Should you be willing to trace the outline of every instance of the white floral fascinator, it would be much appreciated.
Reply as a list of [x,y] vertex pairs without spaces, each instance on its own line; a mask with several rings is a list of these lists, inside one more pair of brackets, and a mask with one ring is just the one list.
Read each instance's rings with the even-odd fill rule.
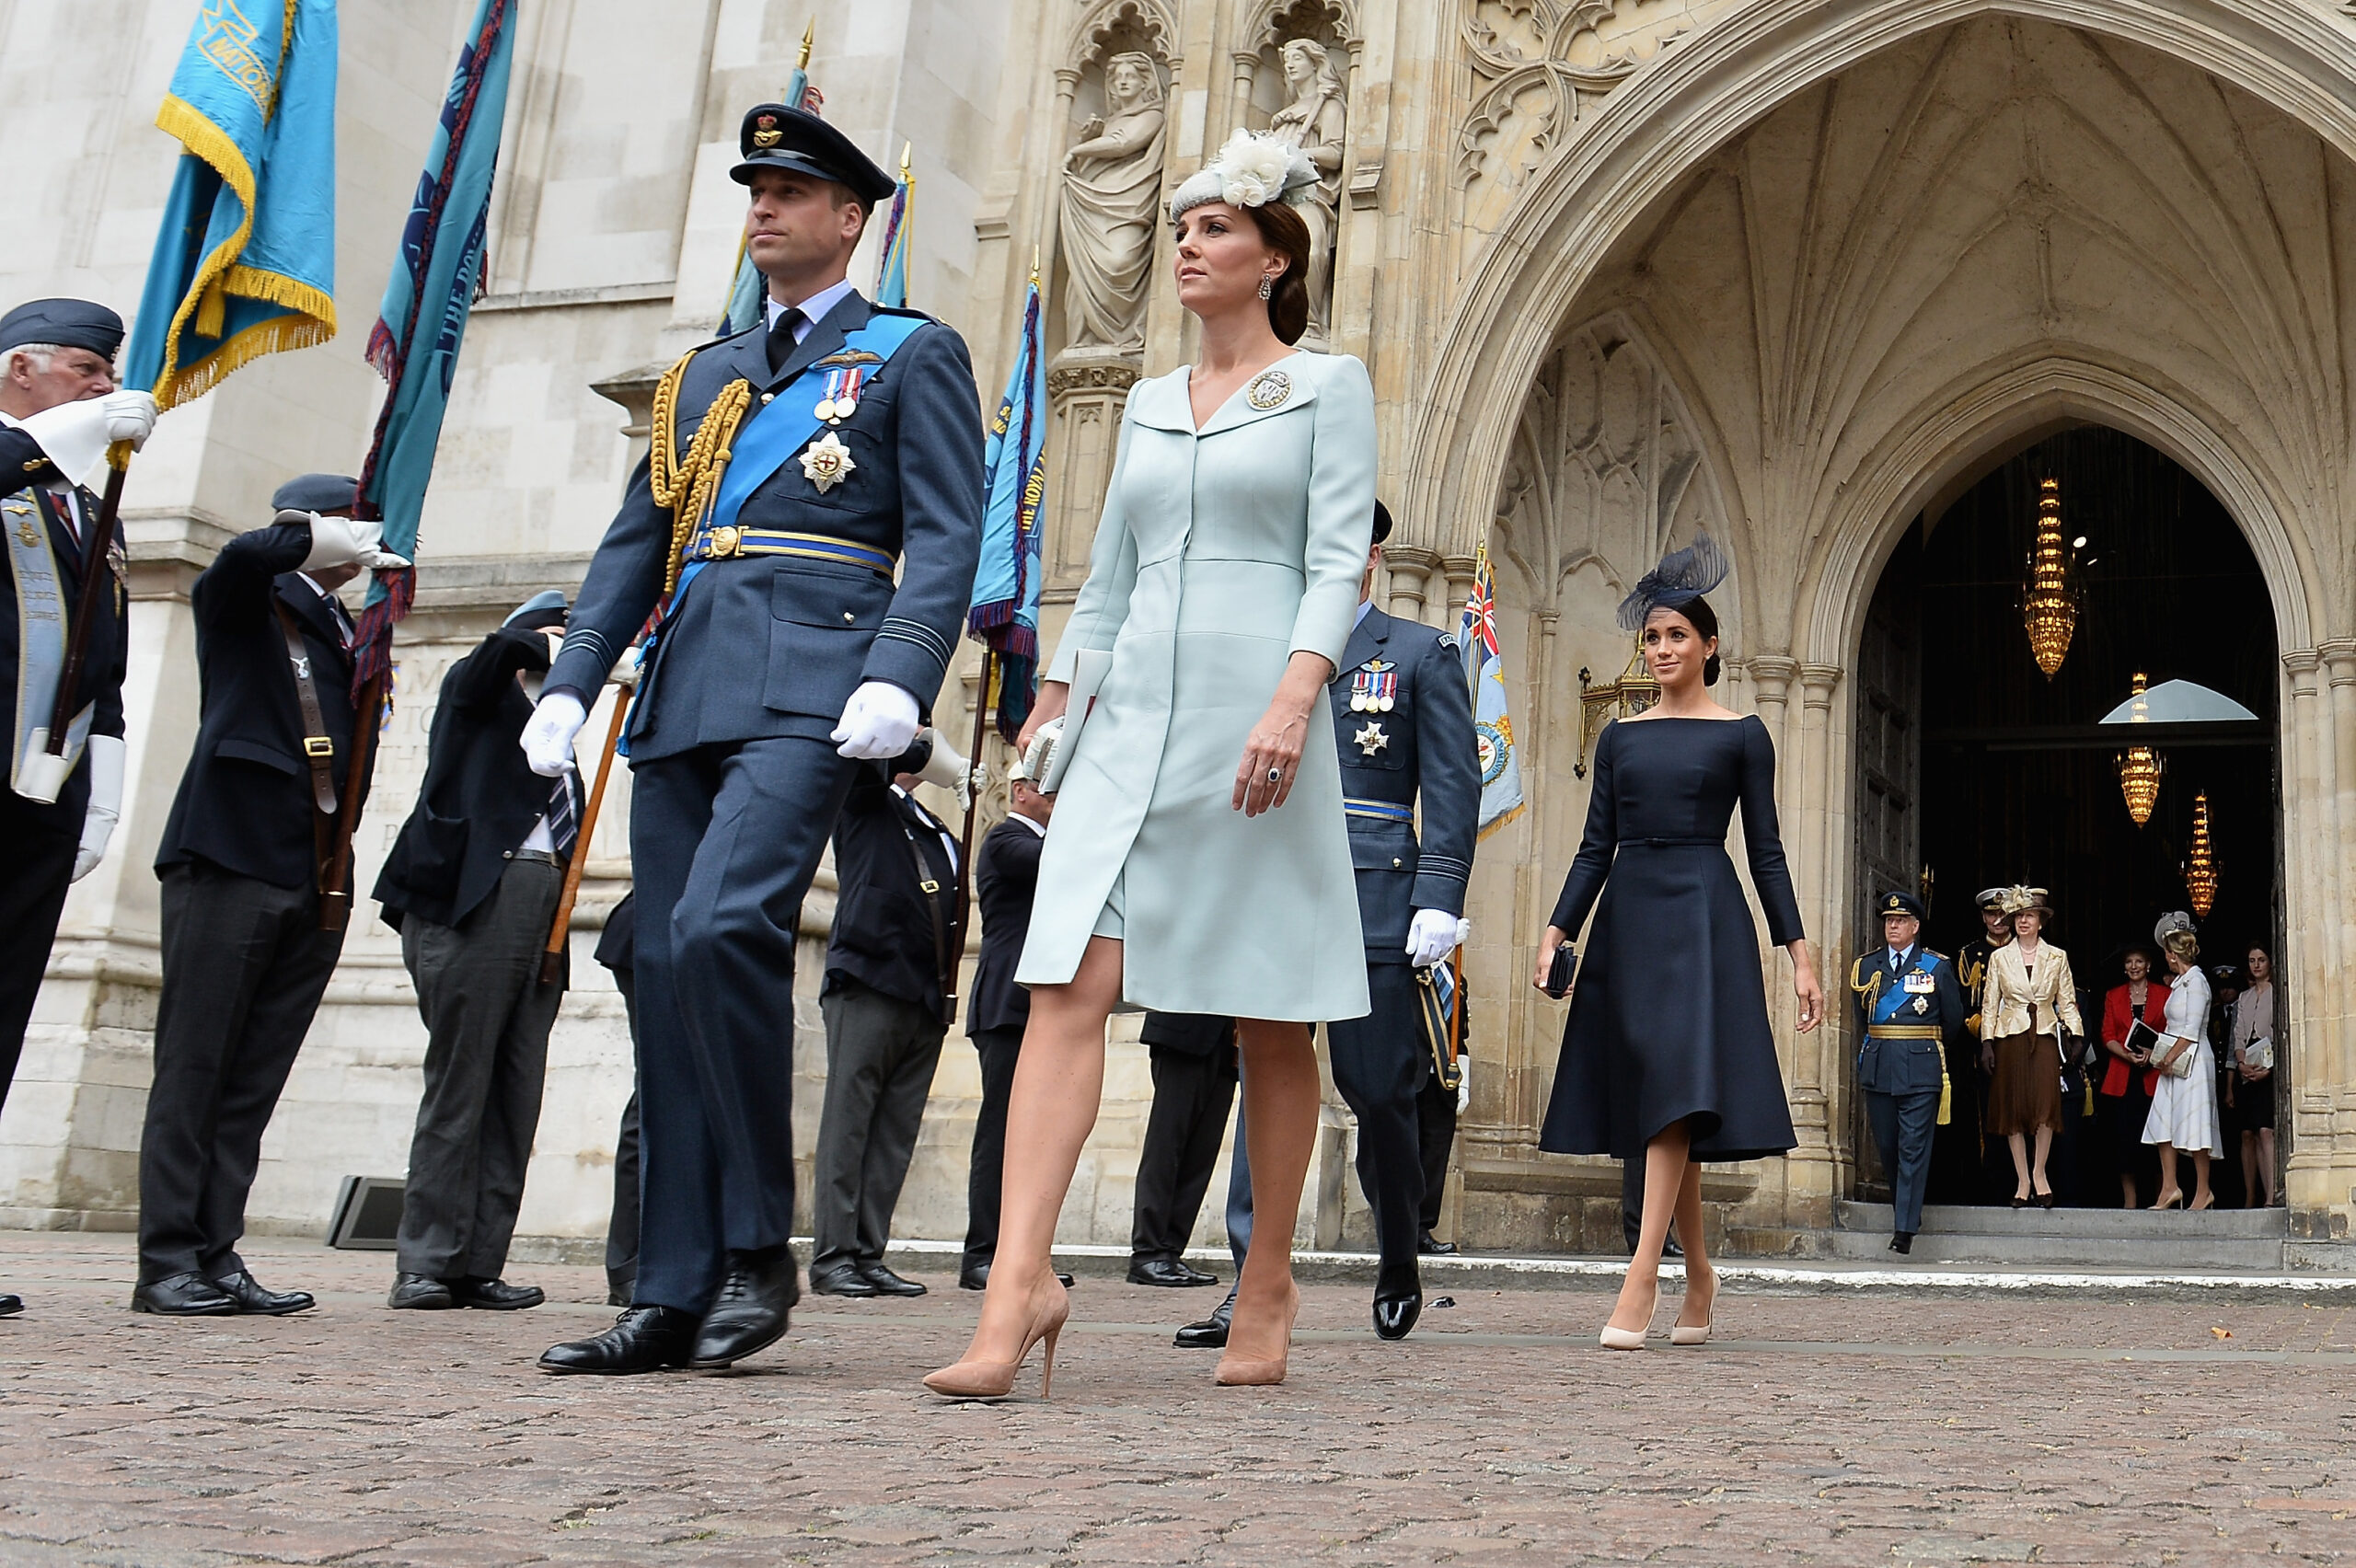
[[1240,207],[1255,207],[1276,200],[1292,202],[1318,182],[1318,173],[1306,153],[1279,137],[1238,129],[1212,160],[1180,185],[1171,199],[1170,214],[1173,222],[1190,209],[1214,201]]

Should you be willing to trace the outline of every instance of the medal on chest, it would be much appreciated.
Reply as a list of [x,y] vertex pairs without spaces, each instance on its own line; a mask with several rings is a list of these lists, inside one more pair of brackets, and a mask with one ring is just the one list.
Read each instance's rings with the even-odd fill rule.
[[835,427],[856,412],[866,373],[863,367],[852,365],[828,371],[825,394],[813,409],[815,417]]
[[857,467],[849,451],[830,428],[804,450],[800,460],[805,476],[820,493],[824,494],[846,478]]
[[1363,756],[1370,758],[1388,746],[1390,737],[1384,732],[1380,720],[1370,721],[1355,733],[1354,742],[1360,749]]
[[1395,705],[1398,682],[1397,666],[1377,658],[1354,673],[1350,702],[1351,711],[1372,713],[1392,711]]

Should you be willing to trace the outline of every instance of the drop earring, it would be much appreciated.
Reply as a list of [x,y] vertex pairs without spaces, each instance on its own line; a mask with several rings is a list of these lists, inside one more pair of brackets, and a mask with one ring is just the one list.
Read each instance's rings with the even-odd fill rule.
[[1272,297],[1274,278],[1264,274],[1258,288],[1258,297],[1265,302]]

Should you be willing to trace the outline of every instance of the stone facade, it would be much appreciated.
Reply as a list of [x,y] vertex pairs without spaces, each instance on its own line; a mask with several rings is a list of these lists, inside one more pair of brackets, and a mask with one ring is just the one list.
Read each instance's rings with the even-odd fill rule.
[[[1854,883],[1853,680],[1873,584],[1907,522],[2038,437],[2080,421],[2123,428],[2192,470],[2240,523],[2270,587],[2280,648],[2284,840],[2284,899],[2293,1227],[2344,1235],[2356,1169],[2356,589],[2342,510],[2356,477],[2348,210],[2356,199],[2356,18],[2317,0],[685,0],[651,14],[622,0],[549,0],[524,9],[485,297],[471,327],[425,524],[421,606],[400,640],[401,697],[360,849],[364,886],[414,794],[437,672],[529,591],[575,582],[640,446],[652,376],[718,315],[742,201],[725,175],[742,108],[779,89],[813,14],[826,114],[887,164],[910,144],[918,182],[911,297],[967,333],[987,402],[1002,383],[1034,256],[1049,298],[1049,635],[1081,576],[1126,390],[1190,353],[1161,226],[1134,306],[1119,245],[1067,249],[1066,157],[1109,115],[1108,69],[1156,77],[1165,191],[1236,126],[1267,127],[1292,102],[1304,137],[1334,145],[1326,342],[1369,363],[1384,432],[1383,489],[1400,520],[1384,591],[1392,611],[1444,624],[1461,603],[1481,540],[1494,557],[1531,809],[1483,845],[1474,884],[1472,1096],[1448,1222],[1478,1246],[1609,1248],[1617,1239],[1615,1169],[1534,1151],[1561,1017],[1521,980],[1586,810],[1578,672],[1609,680],[1628,660],[1610,606],[1662,549],[1705,525],[1730,548],[1725,698],[1774,733],[1787,844],[1825,974],[1846,963]],[[194,725],[187,582],[286,471],[358,462],[377,392],[358,354],[466,4],[345,0],[339,341],[264,363],[164,423],[133,476],[136,656],[131,801],[109,863],[75,891],[28,1056],[0,1129],[0,1214],[29,1226],[126,1225],[156,975],[153,847]],[[0,299],[68,291],[133,303],[172,151],[146,123],[190,19],[187,0],[23,0],[0,13],[8,88],[0,142],[35,214],[0,265]],[[389,932],[360,928],[266,1145],[257,1224],[317,1227],[341,1174],[400,1169],[423,1040]],[[618,1005],[584,948],[625,877],[626,786],[594,845],[575,990],[560,1020],[523,1228],[539,1238],[595,1239],[628,1064]],[[1803,1038],[1777,1009],[1800,1147],[1789,1159],[1711,1172],[1713,1214],[1743,1246],[1807,1250],[1856,1178],[1844,1024]],[[1125,1028],[1065,1235],[1122,1242],[1149,1083]],[[952,1045],[900,1219],[908,1236],[959,1235],[975,1064]],[[1330,1114],[1303,1230],[1322,1240],[1363,1234],[1341,1114]],[[804,1003],[800,1146],[808,1150],[824,1058]],[[813,986],[830,894],[805,912],[805,990]],[[1317,103],[1303,40],[1341,84],[1337,107]],[[943,696],[944,721],[971,708],[971,668]],[[1100,326],[1068,306],[1079,266]],[[1788,965],[1768,953],[1770,997],[1788,997]]]

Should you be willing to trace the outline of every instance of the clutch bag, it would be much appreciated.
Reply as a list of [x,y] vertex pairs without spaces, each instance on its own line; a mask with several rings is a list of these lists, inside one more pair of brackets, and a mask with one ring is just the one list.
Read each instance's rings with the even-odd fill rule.
[[2274,1046],[2270,1039],[2261,1039],[2251,1042],[2243,1047],[2242,1055],[2244,1063],[2250,1068],[2259,1070],[2271,1070],[2275,1065]]
[[1551,997],[1560,999],[1571,990],[1575,974],[1576,960],[1575,945],[1565,942],[1556,949],[1550,966],[1544,989]]
[[2194,1050],[2190,1043],[2183,1044],[2171,1058],[2162,1059],[2163,1051],[2171,1037],[2164,1035],[2139,1019],[2131,1027],[2125,1044],[2131,1050],[2142,1051],[2150,1056],[2154,1066],[2174,1078],[2183,1078],[2190,1077]]

